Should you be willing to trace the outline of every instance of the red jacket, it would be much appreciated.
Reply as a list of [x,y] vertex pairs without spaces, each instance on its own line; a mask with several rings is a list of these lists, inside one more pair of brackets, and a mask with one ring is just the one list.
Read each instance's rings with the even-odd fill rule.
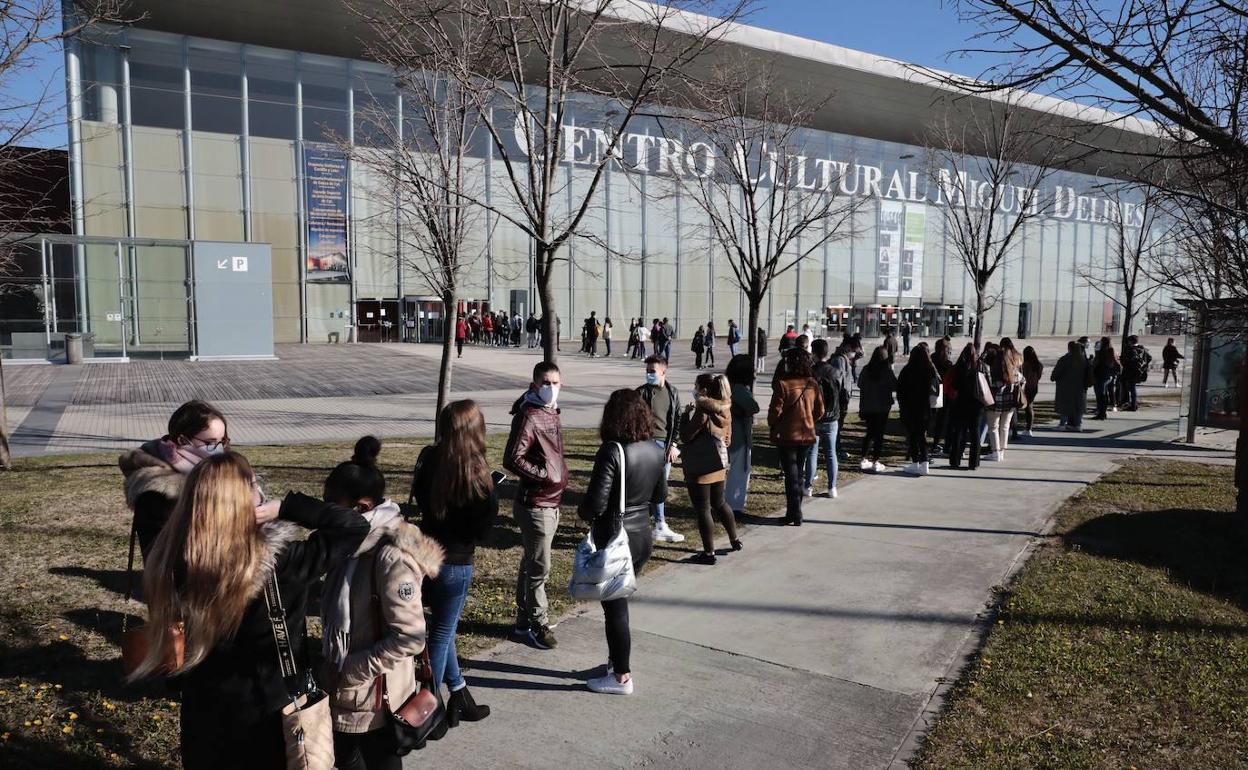
[[462,318],[457,320],[455,330],[455,335],[457,340],[465,340],[468,336],[468,325]]

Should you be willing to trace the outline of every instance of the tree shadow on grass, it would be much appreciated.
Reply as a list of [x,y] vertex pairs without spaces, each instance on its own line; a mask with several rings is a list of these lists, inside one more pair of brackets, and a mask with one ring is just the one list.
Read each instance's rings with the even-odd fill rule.
[[1248,529],[1235,513],[1221,511],[1168,509],[1136,513],[1111,513],[1086,521],[1063,536],[1067,545],[1076,546],[1089,553],[1164,569],[1172,580],[1204,593],[1235,604],[1242,609],[1248,609]]

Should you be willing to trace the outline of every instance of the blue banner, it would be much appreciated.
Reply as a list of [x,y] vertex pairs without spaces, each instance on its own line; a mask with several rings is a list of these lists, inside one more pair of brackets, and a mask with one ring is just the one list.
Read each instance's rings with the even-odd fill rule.
[[347,224],[348,186],[346,157],[336,146],[326,144],[304,143],[304,188],[307,229],[306,250],[306,273],[308,282],[349,282],[349,269]]

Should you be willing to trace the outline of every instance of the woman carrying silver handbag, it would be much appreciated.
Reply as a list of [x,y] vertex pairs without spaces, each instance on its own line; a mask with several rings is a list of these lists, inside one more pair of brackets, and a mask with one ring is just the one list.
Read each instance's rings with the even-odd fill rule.
[[[622,389],[612,393],[604,409],[600,430],[602,445],[597,453],[589,484],[578,511],[580,517],[590,523],[592,544],[596,549],[608,549],[621,532],[626,536],[634,573],[638,576],[652,552],[653,537],[649,521],[650,505],[665,501],[667,490],[664,469],[666,452],[652,440],[652,419],[650,410],[634,390]],[[606,675],[588,680],[587,685],[591,691],[608,694],[632,694],[634,686],[630,665],[631,640],[628,617],[628,601],[626,597],[603,600],[609,659]],[[574,589],[579,577],[574,574]]]

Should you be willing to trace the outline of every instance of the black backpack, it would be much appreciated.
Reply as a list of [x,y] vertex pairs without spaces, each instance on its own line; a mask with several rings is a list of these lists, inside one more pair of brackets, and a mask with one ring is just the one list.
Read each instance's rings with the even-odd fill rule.
[[826,422],[839,418],[841,409],[846,405],[841,404],[843,392],[840,382],[836,379],[834,370],[830,363],[822,362],[815,372],[816,379],[820,386],[824,407],[824,412],[819,421]]

